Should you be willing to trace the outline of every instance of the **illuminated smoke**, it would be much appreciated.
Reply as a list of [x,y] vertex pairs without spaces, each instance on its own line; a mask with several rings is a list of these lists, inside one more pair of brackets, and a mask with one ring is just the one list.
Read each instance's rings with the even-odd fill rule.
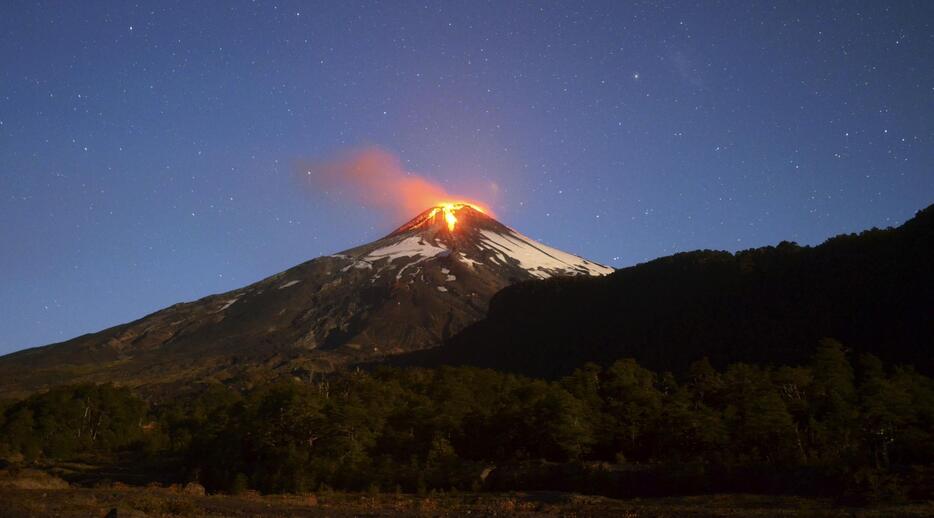
[[317,193],[325,192],[332,197],[344,197],[346,201],[352,200],[366,207],[387,212],[399,217],[411,217],[430,207],[464,199],[451,195],[440,185],[404,168],[398,157],[384,150],[373,147],[343,153],[329,160],[299,164],[302,180]]

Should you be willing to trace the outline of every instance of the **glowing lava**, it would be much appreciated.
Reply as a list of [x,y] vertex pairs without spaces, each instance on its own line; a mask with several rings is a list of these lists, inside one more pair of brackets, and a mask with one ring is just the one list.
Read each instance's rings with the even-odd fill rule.
[[448,230],[453,232],[457,223],[456,211],[457,211],[465,207],[468,207],[482,213],[485,211],[478,206],[464,202],[456,202],[454,203],[443,203],[432,209],[428,217],[430,219],[435,217],[440,212],[442,213],[447,224]]

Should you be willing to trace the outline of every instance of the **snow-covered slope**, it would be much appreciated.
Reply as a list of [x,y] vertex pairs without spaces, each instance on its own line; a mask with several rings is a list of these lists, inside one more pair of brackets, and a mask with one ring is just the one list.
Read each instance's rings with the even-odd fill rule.
[[613,272],[612,268],[601,265],[545,245],[511,230],[505,233],[481,230],[483,237],[479,246],[484,247],[489,246],[516,260],[521,267],[537,278],[547,278],[554,275],[603,275]]
[[466,205],[455,212],[461,223],[449,230],[440,216],[430,217],[435,208],[427,210],[387,237],[369,245],[344,252],[335,256],[353,261],[346,268],[376,268],[378,275],[394,269],[397,280],[407,275],[414,276],[421,270],[415,266],[427,267],[432,259],[449,257],[474,269],[508,272],[508,276],[545,279],[552,276],[601,275],[611,273],[613,269],[540,243],[500,223],[494,219]]

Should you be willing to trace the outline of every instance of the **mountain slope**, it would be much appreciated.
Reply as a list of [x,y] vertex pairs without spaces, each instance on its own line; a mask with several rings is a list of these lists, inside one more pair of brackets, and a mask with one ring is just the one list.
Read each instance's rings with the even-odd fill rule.
[[678,254],[628,268],[600,278],[560,279],[518,284],[504,289],[492,299],[488,316],[452,338],[443,347],[399,359],[403,362],[428,365],[463,364],[496,368],[540,376],[559,376],[588,361],[607,363],[622,357],[631,357],[654,370],[681,370],[704,355],[720,366],[736,361],[789,363],[805,361],[821,337],[834,337],[853,350],[870,352],[891,363],[913,364],[924,373],[934,373],[934,205],[898,228],[838,236],[814,248],[787,243],[735,253],[702,251]]
[[166,308],[133,322],[57,344],[22,351],[0,358],[0,395],[14,395],[69,381],[115,381],[137,385],[165,385],[170,392],[182,384],[211,377],[225,380],[260,368],[298,375],[330,370],[337,365],[434,346],[484,315],[491,296],[510,283],[559,275],[602,275],[613,270],[538,243],[499,223],[473,206],[458,204],[430,208],[383,239],[333,255],[317,258],[243,288]]

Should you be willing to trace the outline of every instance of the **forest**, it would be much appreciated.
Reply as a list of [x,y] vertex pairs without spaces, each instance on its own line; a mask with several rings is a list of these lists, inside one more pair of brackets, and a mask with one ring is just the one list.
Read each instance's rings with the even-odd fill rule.
[[555,381],[470,367],[392,368],[347,371],[309,381],[292,380],[261,384],[243,392],[218,383],[192,396],[148,403],[129,389],[106,384],[67,386],[0,405],[0,455],[10,467],[77,459],[145,465],[158,458],[161,471],[151,476],[202,483],[209,491],[280,493],[334,490],[419,493],[431,491],[493,491],[547,489],[622,497],[739,492],[824,496],[855,504],[934,498],[934,381],[909,367],[885,365],[872,354],[851,352],[835,340],[823,339],[801,366],[771,366],[735,363],[718,370],[705,358],[695,361],[682,375],[654,372],[627,358],[603,367],[590,363]]
[[818,339],[834,336],[853,351],[870,353],[887,362],[911,364],[926,375],[934,375],[934,358],[928,348],[934,341],[934,268],[934,206],[928,207],[897,228],[872,229],[856,234],[839,235],[813,247],[788,242],[736,252],[704,250],[680,253],[626,268],[604,277],[560,277],[508,286],[492,298],[487,316],[451,337],[443,346],[420,351],[394,360],[397,364],[425,366],[470,365],[553,379],[566,375],[587,361],[607,365],[619,358],[632,358],[654,370],[681,373],[696,359],[705,356],[719,369],[735,362],[797,365],[806,361]]

